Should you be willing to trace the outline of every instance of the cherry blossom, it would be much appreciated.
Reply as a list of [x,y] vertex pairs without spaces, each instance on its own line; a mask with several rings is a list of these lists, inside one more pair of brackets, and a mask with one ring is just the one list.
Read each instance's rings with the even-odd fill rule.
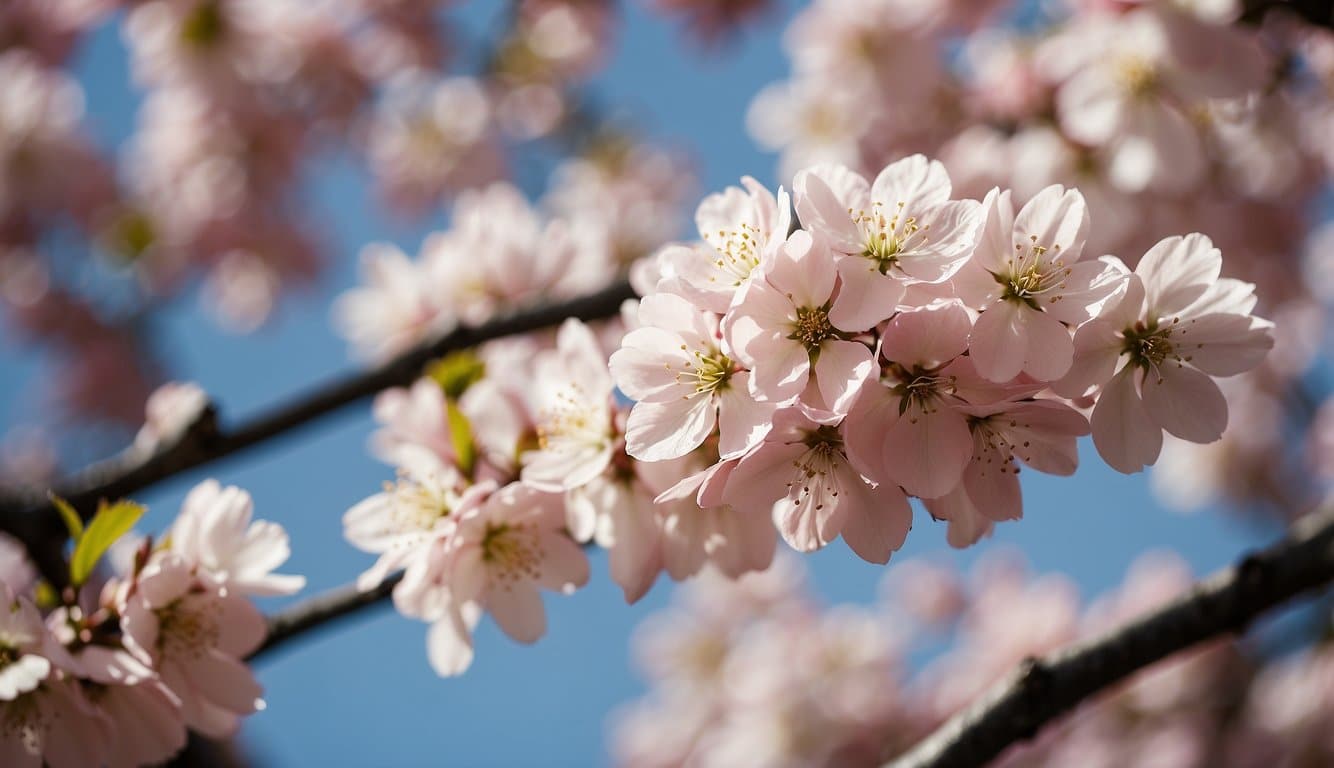
[[1222,257],[1209,238],[1196,234],[1165,239],[1143,256],[1131,279],[1125,296],[1116,307],[1080,329],[1075,338],[1075,365],[1057,389],[1076,396],[1105,381],[1092,415],[1094,442],[1105,462],[1123,472],[1134,472],[1158,459],[1164,430],[1190,442],[1205,443],[1220,439],[1227,424],[1227,404],[1212,377],[1236,375],[1257,366],[1272,346],[1272,323],[1249,314],[1256,303],[1252,285],[1219,276]]
[[445,675],[463,672],[471,658],[460,649],[471,647],[470,627],[463,617],[470,604],[488,612],[507,635],[518,641],[532,644],[546,632],[546,619],[538,588],[569,594],[586,583],[590,570],[584,553],[564,532],[565,518],[560,496],[513,483],[497,491],[487,501],[460,518],[458,532],[442,566],[448,571],[451,610],[435,624],[431,634],[430,654],[437,671]]
[[939,162],[916,154],[885,167],[870,185],[863,177],[842,166],[821,166],[798,173],[794,182],[796,211],[804,224],[824,234],[833,250],[848,255],[837,263],[843,287],[839,310],[829,318],[836,326],[852,331],[864,330],[889,317],[903,297],[907,283],[914,281],[937,283],[947,279],[960,269],[972,251],[980,210],[977,201],[950,201],[951,185],[947,172]]
[[622,392],[636,401],[626,425],[626,452],[644,462],[678,458],[697,448],[717,425],[722,435],[720,449],[725,456],[734,456],[754,445],[762,436],[775,405],[757,402],[751,392],[751,375],[725,352],[715,316],[699,310],[681,298],[666,293],[645,297],[639,305],[639,327],[626,335],[619,350],[610,357],[611,374]]
[[845,413],[864,380],[871,374],[872,351],[840,327],[837,319],[846,313],[847,293],[834,297],[836,281],[834,259],[824,242],[804,231],[794,232],[765,268],[764,277],[747,285],[724,321],[723,332],[740,361],[753,371],[748,383],[756,400],[779,403],[793,399],[811,387],[805,398],[815,409],[837,415]]
[[292,594],[304,588],[305,577],[271,573],[289,558],[290,552],[287,534],[280,525],[264,520],[252,521],[253,505],[249,493],[235,486],[222,487],[216,480],[206,480],[195,487],[186,497],[171,530],[169,550],[206,573],[210,579],[241,595],[266,596]]

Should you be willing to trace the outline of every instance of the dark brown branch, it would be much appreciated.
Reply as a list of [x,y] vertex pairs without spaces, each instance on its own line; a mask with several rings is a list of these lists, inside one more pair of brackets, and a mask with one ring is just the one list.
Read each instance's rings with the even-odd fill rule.
[[1166,657],[1201,642],[1233,632],[1242,632],[1258,616],[1306,591],[1326,586],[1334,579],[1334,505],[1297,521],[1282,541],[1201,582],[1177,600],[1116,629],[1042,658],[1031,659],[903,756],[888,764],[894,768],[936,768],[983,765],[1002,753],[1007,747],[1033,737],[1047,724],[1101,690]]
[[[598,292],[566,302],[550,304],[505,316],[474,327],[459,327],[439,339],[413,349],[379,367],[338,378],[230,430],[219,429],[211,411],[175,443],[150,456],[130,450],[85,469],[58,485],[56,493],[69,501],[87,518],[101,499],[117,500],[165,479],[276,438],[390,387],[407,385],[420,376],[425,365],[438,357],[496,339],[554,326],[569,317],[591,320],[613,317],[625,300],[635,295],[627,282],[617,282]],[[0,501],[0,530],[23,540],[48,579],[59,580],[58,543],[64,536],[64,527],[42,488],[8,492]],[[54,557],[50,551],[54,542],[58,542]]]
[[254,659],[311,630],[328,628],[332,623],[386,600],[402,577],[401,572],[388,577],[372,589],[364,592],[357,589],[354,584],[344,585],[303,601],[270,617],[268,621],[269,631],[264,644],[249,657]]
[[1282,9],[1299,17],[1313,25],[1334,29],[1334,0],[1247,0],[1243,4],[1241,19],[1244,23],[1259,24],[1269,12]]

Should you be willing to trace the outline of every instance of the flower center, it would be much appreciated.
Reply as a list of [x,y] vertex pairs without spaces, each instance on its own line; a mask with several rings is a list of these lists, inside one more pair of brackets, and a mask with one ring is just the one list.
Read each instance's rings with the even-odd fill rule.
[[[1028,244],[1015,243],[1015,252],[1006,262],[1005,268],[1000,273],[993,273],[994,278],[1002,287],[1002,299],[1027,305],[1039,310],[1039,300],[1044,294],[1058,292],[1047,300],[1053,304],[1062,298],[1059,290],[1065,287],[1064,279],[1073,271],[1065,266],[1060,256],[1061,247],[1058,243],[1049,247],[1037,242],[1037,235],[1030,235]],[[1049,252],[1055,256],[1049,260],[1047,256]]]
[[[904,416],[910,409],[915,408],[925,414],[934,413],[938,408],[938,400],[942,397],[954,393],[956,380],[954,376],[939,375],[938,371],[914,367],[910,369],[892,362],[887,367],[888,372],[899,381],[891,390],[900,397],[899,410],[900,416]],[[908,417],[915,422],[916,415]]]
[[683,378],[689,381],[693,380],[694,392],[689,396],[701,395],[710,396],[716,392],[726,389],[735,370],[733,362],[716,347],[710,346],[704,349],[692,350],[692,359],[685,361],[684,370],[676,374],[676,381],[680,382]]
[[1157,367],[1169,357],[1174,357],[1174,346],[1171,340],[1171,327],[1159,327],[1156,322],[1147,323],[1140,321],[1134,326],[1125,330],[1123,334],[1124,338],[1122,353],[1129,356],[1131,364],[1146,370]]
[[837,335],[828,317],[829,303],[819,307],[797,307],[796,312],[796,319],[792,326],[792,331],[787,338],[802,343],[812,355],[817,354],[824,341]]
[[427,484],[410,478],[404,470],[399,470],[400,479],[395,483],[385,483],[384,492],[391,495],[390,510],[385,526],[386,533],[398,533],[410,531],[430,531],[440,519],[449,516],[460,499],[453,489],[436,482]]
[[[812,485],[820,491],[827,478],[833,477],[833,470],[836,463],[842,459],[842,440],[835,427],[823,426],[815,430],[806,433],[805,442],[809,449],[798,458],[792,461],[792,465],[796,471],[795,476],[787,484],[790,498],[794,496],[793,503],[796,507],[808,502],[812,496]],[[831,499],[836,499],[838,495],[838,487],[829,488],[828,494]],[[824,507],[824,501],[818,501],[815,506],[816,511]]]
[[481,542],[482,558],[491,568],[494,575],[504,587],[524,579],[536,579],[541,575],[539,566],[544,554],[535,532],[528,527],[500,524],[488,526]]
[[217,617],[206,609],[213,605],[211,600],[192,600],[187,596],[158,611],[159,629],[159,646],[164,656],[177,659],[198,657],[217,644],[220,634]]
[[544,409],[537,429],[539,448],[548,448],[553,441],[572,440],[593,445],[601,445],[607,441],[607,428],[609,421],[606,415],[584,391],[578,383],[573,382],[557,395],[555,403]]
[[1125,56],[1116,63],[1116,78],[1121,87],[1126,94],[1137,97],[1147,95],[1156,89],[1159,79],[1157,68],[1152,61],[1140,56]]
[[900,256],[905,251],[919,247],[927,241],[926,233],[930,225],[920,226],[915,217],[904,215],[905,202],[899,202],[895,205],[893,214],[886,217],[884,204],[874,200],[870,211],[849,211],[862,231],[865,243],[861,255],[874,263],[876,269],[882,274],[887,274],[890,269],[899,262]]
[[[735,230],[718,230],[716,234],[704,233],[704,240],[715,250],[717,257],[714,262],[715,267],[724,275],[724,279],[731,278],[731,287],[738,287],[747,280],[754,269],[759,263],[759,229],[747,223],[740,223]],[[709,281],[714,282],[717,277],[711,276]]]

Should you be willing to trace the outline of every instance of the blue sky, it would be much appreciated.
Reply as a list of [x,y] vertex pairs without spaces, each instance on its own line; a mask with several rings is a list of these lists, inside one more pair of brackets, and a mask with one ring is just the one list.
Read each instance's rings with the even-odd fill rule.
[[[549,632],[535,647],[518,646],[485,621],[477,634],[477,662],[462,679],[441,680],[430,671],[424,653],[425,626],[380,608],[263,660],[258,670],[270,707],[249,720],[241,735],[258,763],[268,765],[588,765],[606,762],[604,720],[611,708],[643,692],[628,659],[628,641],[635,624],[668,601],[672,585],[660,581],[642,603],[628,608],[607,575],[605,558],[595,554],[593,583],[572,597],[548,599]],[[345,347],[327,322],[330,299],[356,282],[356,253],[365,242],[390,239],[414,253],[424,233],[445,223],[443,215],[412,225],[386,218],[374,205],[367,176],[352,164],[334,157],[313,173],[308,186],[312,222],[326,234],[331,269],[314,289],[287,302],[273,323],[251,337],[234,337],[216,329],[188,298],[171,306],[160,324],[158,342],[176,377],[200,381],[222,407],[224,419],[244,416],[350,366]],[[681,45],[677,30],[630,1],[611,65],[595,85],[596,98],[629,122],[670,144],[687,148],[698,162],[701,194],[750,174],[774,185],[775,158],[754,148],[743,128],[746,106],[758,88],[787,74],[779,36],[790,7],[713,56]],[[1018,546],[1039,569],[1064,571],[1090,595],[1114,586],[1136,554],[1153,547],[1177,549],[1201,572],[1223,565],[1265,536],[1212,510],[1187,517],[1165,511],[1150,497],[1144,476],[1124,477],[1099,464],[1087,442],[1080,446],[1086,464],[1073,480],[1025,475],[1027,519],[1000,528],[995,537],[962,554],[949,551],[941,528],[919,510],[916,528],[900,558],[931,553],[964,564],[998,545]],[[340,519],[344,509],[375,491],[391,472],[368,457],[363,446],[372,426],[365,408],[357,408],[212,467],[151,489],[139,497],[153,508],[148,526],[164,526],[190,486],[207,475],[251,490],[260,516],[279,521],[292,532],[294,554],[286,571],[307,574],[312,592],[348,582],[371,561],[342,540]],[[122,141],[132,129],[138,99],[128,85],[126,55],[115,28],[107,28],[88,41],[77,63],[94,135],[107,147]],[[840,544],[807,559],[817,588],[830,601],[870,602],[885,569],[863,563]],[[6,340],[0,350],[0,419],[12,426],[32,403],[42,368],[29,353]],[[470,29],[484,29],[488,12],[475,2],[465,8]]]

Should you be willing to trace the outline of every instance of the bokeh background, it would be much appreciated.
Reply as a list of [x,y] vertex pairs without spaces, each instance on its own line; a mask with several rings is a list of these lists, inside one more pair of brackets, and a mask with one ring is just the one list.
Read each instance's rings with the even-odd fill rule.
[[[432,674],[423,651],[426,627],[380,606],[286,647],[257,663],[269,709],[246,720],[240,738],[256,765],[604,765],[608,713],[645,690],[632,667],[630,643],[636,625],[668,601],[674,585],[662,579],[638,605],[627,606],[596,553],[592,583],[570,598],[547,598],[550,632],[535,647],[514,644],[486,620],[477,635],[478,658],[464,677],[445,680]],[[316,164],[305,182],[311,216],[331,254],[329,267],[312,288],[283,303],[268,326],[249,336],[230,335],[185,297],[160,314],[153,341],[175,378],[200,381],[230,420],[244,417],[355,365],[328,321],[331,299],[356,283],[357,252],[367,242],[387,239],[414,253],[426,233],[448,223],[444,208],[411,223],[377,206],[368,176],[351,159],[334,154]],[[765,20],[711,51],[682,44],[679,30],[634,2],[621,4],[622,24],[609,65],[590,85],[594,98],[635,129],[692,157],[699,184],[694,199],[749,174],[771,187],[778,186],[775,157],[757,149],[745,130],[746,108],[759,88],[787,75],[780,34],[799,3],[783,2]],[[993,537],[964,552],[948,549],[943,528],[918,509],[915,532],[889,565],[919,555],[962,566],[1001,547],[1019,548],[1037,571],[1063,571],[1090,597],[1119,583],[1129,563],[1147,548],[1174,549],[1201,574],[1230,562],[1246,547],[1271,539],[1273,531],[1208,508],[1187,516],[1165,509],[1151,496],[1146,475],[1124,476],[1088,460],[1075,478],[1026,475],[1026,521],[999,527]],[[372,560],[344,543],[340,518],[346,508],[375,491],[392,473],[363,450],[373,424],[365,407],[348,410],[251,451],[153,488],[139,496],[152,509],[145,526],[156,531],[170,520],[187,490],[206,475],[250,490],[260,517],[279,521],[291,532],[294,554],[285,571],[308,576],[306,595],[348,582]],[[116,25],[102,25],[81,47],[72,68],[87,93],[87,123],[99,145],[114,148],[132,134],[138,104]],[[44,391],[37,383],[51,370],[40,352],[4,333],[0,357],[0,415],[5,430],[23,424]],[[816,588],[828,602],[873,603],[885,569],[867,564],[837,544],[805,560]],[[484,38],[501,3],[473,2],[450,13],[466,40]],[[532,195],[542,191],[549,168],[539,160],[518,170],[518,182]],[[271,599],[261,606],[272,611],[285,602]],[[1092,445],[1084,441],[1080,454],[1092,459]]]

